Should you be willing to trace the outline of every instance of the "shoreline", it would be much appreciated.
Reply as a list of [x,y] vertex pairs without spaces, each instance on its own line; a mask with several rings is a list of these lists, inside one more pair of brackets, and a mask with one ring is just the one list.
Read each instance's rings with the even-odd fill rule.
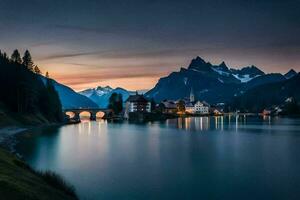
[[[17,140],[17,136],[18,136],[28,131],[33,130],[39,128],[55,126],[62,126],[66,125],[75,124],[79,122],[63,122],[61,123],[41,124],[42,125],[32,126],[6,126],[0,127],[0,147],[14,154],[16,153],[14,148],[18,141]],[[16,156],[20,157],[19,155]]]
[[74,123],[65,122],[63,123],[57,123],[45,124],[34,126],[6,126],[0,127],[0,168],[2,168],[0,179],[7,187],[1,188],[0,193],[6,199],[38,199],[41,197],[46,200],[54,199],[71,200],[79,199],[76,193],[76,190],[72,184],[65,180],[61,175],[51,171],[42,171],[36,170],[29,166],[22,156],[15,151],[15,146],[18,142],[18,136],[36,128],[55,126],[62,126]]

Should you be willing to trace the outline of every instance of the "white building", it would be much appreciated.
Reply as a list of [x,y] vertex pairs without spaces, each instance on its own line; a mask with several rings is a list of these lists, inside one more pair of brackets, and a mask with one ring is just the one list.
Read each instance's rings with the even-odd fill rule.
[[203,103],[199,101],[197,101],[194,105],[194,112],[198,114],[209,114],[209,105],[208,105],[205,103]]
[[129,113],[139,112],[142,113],[148,112],[147,113],[151,112],[151,102],[146,99],[145,99],[143,95],[139,95],[137,92],[136,95],[130,95],[128,99],[126,100],[125,107],[125,111],[124,116],[125,118],[129,118]]

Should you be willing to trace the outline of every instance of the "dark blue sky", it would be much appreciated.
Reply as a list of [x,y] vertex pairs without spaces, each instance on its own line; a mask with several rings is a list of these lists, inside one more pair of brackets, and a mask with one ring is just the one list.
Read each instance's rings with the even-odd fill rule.
[[151,88],[159,77],[188,64],[190,59],[198,55],[211,62],[217,64],[224,60],[229,65],[233,67],[240,67],[253,64],[268,72],[285,72],[291,68],[300,71],[300,0],[276,1],[262,1],[254,0],[236,1],[232,0],[224,1],[197,1],[119,0],[91,0],[87,1],[79,0],[29,0],[25,1],[9,0],[0,0],[0,49],[5,50],[10,54],[14,48],[18,48],[22,51],[27,48],[31,51],[36,62],[44,71],[48,70],[53,77],[77,90],[98,85],[122,86],[131,89]]

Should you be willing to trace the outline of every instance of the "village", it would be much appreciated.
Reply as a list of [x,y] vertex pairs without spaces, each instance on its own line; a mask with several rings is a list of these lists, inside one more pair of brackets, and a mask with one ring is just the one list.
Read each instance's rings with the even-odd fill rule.
[[195,116],[224,115],[224,103],[220,103],[215,105],[211,105],[204,101],[197,100],[192,89],[189,97],[175,101],[171,100],[164,100],[158,103],[153,102],[155,101],[150,101],[145,98],[143,94],[138,94],[138,92],[134,95],[130,95],[128,99],[125,102],[125,108],[123,112],[124,119],[132,120],[139,119],[159,119],[172,118],[182,116]]

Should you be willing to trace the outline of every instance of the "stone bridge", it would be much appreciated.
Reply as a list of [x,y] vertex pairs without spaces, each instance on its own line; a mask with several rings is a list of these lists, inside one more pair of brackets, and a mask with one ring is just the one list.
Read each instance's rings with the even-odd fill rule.
[[75,108],[73,109],[63,109],[63,112],[67,115],[68,112],[74,113],[74,117],[70,118],[73,120],[80,121],[80,115],[82,112],[86,112],[90,113],[90,120],[96,120],[96,116],[98,112],[104,113],[104,116],[102,118],[108,117],[111,113],[112,115],[112,110],[110,109],[93,108]]

